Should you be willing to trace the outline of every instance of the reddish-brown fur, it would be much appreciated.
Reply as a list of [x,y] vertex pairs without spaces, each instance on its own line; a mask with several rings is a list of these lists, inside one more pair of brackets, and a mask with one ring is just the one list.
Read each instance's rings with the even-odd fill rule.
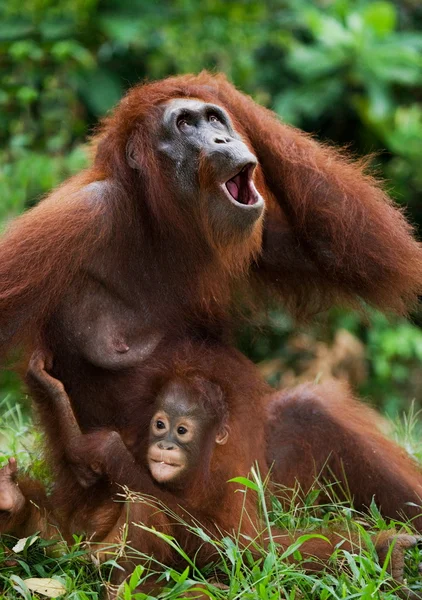
[[[411,228],[374,179],[364,174],[363,166],[334,149],[321,145],[303,133],[278,121],[274,115],[238,91],[221,76],[203,73],[198,76],[183,76],[133,88],[111,115],[104,120],[93,143],[95,157],[93,166],[64,184],[46,200],[14,222],[0,244],[0,303],[2,350],[20,338],[38,334],[72,283],[82,279],[81,270],[89,265],[92,255],[113,244],[115,253],[131,260],[137,247],[153,261],[155,269],[170,277],[165,270],[173,257],[169,254],[177,247],[177,260],[180,265],[178,288],[184,290],[183,298],[175,297],[175,314],[182,301],[192,298],[181,311],[190,323],[197,313],[201,320],[225,316],[229,307],[230,288],[235,277],[249,271],[248,284],[258,278],[263,297],[267,294],[266,283],[298,314],[308,313],[338,301],[356,302],[362,299],[384,310],[405,311],[422,291],[422,254],[420,246],[411,236]],[[256,176],[258,187],[266,199],[267,211],[262,249],[258,250],[259,230],[247,245],[249,250],[239,252],[234,239],[233,247],[210,254],[200,217],[178,211],[166,173],[160,170],[155,153],[155,123],[159,104],[175,97],[193,97],[219,104],[228,110],[238,130],[258,156],[260,168]],[[88,183],[111,177],[117,183],[111,197],[101,201],[81,198],[81,191]],[[131,138],[142,176],[129,167],[126,156],[126,145]],[[160,256],[156,244],[165,239],[169,253]],[[136,244],[131,253],[126,255],[125,241]],[[251,260],[258,252],[257,265]]]
[[[3,352],[22,341],[32,350],[36,344],[46,345],[54,354],[53,374],[64,382],[83,432],[108,427],[130,437],[130,425],[136,415],[135,435],[146,433],[149,420],[147,393],[143,388],[144,374],[167,354],[170,337],[203,341],[209,347],[230,337],[235,309],[258,299],[266,304],[271,292],[300,318],[337,302],[357,305],[363,300],[386,311],[406,312],[422,291],[422,249],[412,236],[411,227],[372,177],[364,173],[364,165],[284,124],[229,84],[223,76],[203,73],[198,76],[183,76],[133,88],[111,115],[104,120],[93,143],[94,165],[64,184],[48,198],[14,222],[0,243],[0,339]],[[161,103],[179,97],[196,98],[224,107],[260,163],[255,175],[256,186],[267,202],[264,223],[258,222],[249,237],[235,238],[222,220],[220,236],[214,234],[202,211],[184,212],[174,194],[171,180],[156,156],[157,130]],[[151,311],[153,333],[159,333],[162,339],[150,357],[137,366],[119,370],[99,368],[84,360],[64,334],[62,305],[77,306],[81,291],[90,286],[91,296],[100,298],[101,282],[87,276],[91,271],[118,286],[117,295],[132,300],[133,315]],[[358,444],[366,460],[384,475],[366,482],[364,502],[374,494],[395,515],[418,491],[421,479],[409,459],[400,459],[397,447],[368,432],[369,441],[363,438],[359,425],[365,418],[358,407],[350,408],[356,416],[352,426],[342,413],[333,413],[333,406],[322,391],[316,394],[340,438],[349,440],[345,447],[354,456],[354,444]],[[260,378],[245,360],[241,376],[235,378],[237,389],[231,400],[234,458],[224,446],[218,466],[222,478],[246,473],[254,460],[265,462],[263,430],[263,401]],[[74,499],[80,515],[93,508],[89,496],[73,492],[62,445],[52,434],[55,425],[47,411],[40,417],[51,438],[51,452],[60,471],[62,500],[57,501],[66,515]],[[232,500],[216,501],[211,490],[207,490],[208,516],[227,528],[239,514],[239,506]],[[317,459],[330,453],[330,438],[316,436],[312,451]],[[274,417],[279,435],[274,443],[283,445],[283,408],[282,404]],[[305,478],[300,453],[293,454],[292,472]],[[86,185],[107,179],[112,182],[104,195]],[[306,440],[306,428],[299,417],[293,430],[299,440]],[[207,187],[210,175],[202,162],[199,171],[200,185]],[[351,470],[348,482],[352,492],[363,483]],[[139,168],[130,168],[127,158],[128,143]],[[107,487],[97,497],[107,503],[111,493]],[[227,352],[221,348],[218,360],[225,361]],[[387,477],[391,464],[395,464],[392,477]],[[297,402],[308,394],[300,391]]]
[[357,510],[369,507],[374,498],[385,516],[395,519],[401,514],[404,518],[411,518],[416,529],[422,532],[422,476],[420,468],[412,461],[404,450],[380,433],[386,424],[375,411],[354,399],[343,384],[332,381],[319,386],[308,384],[302,385],[288,392],[276,394],[268,406],[268,419],[266,431],[268,465],[273,465],[272,478],[293,489],[299,481],[303,494],[307,493],[317,480],[338,483],[331,491],[341,499],[352,499]]
[[[123,419],[126,424],[110,441],[109,432],[102,429],[75,438],[70,446],[62,427],[54,399],[45,395],[31,375],[28,380],[42,422],[46,426],[55,482],[54,494],[47,500],[36,484],[23,483],[22,492],[27,501],[23,510],[8,522],[0,525],[1,530],[25,536],[35,528],[50,536],[56,533],[43,516],[42,510],[50,511],[49,518],[60,525],[60,530],[71,539],[72,533],[85,531],[92,540],[99,543],[98,552],[121,539],[123,525],[127,525],[127,538],[131,547],[162,562],[177,565],[181,559],[160,538],[135,526],[140,523],[174,536],[189,555],[196,556],[199,564],[205,564],[214,556],[214,550],[164,512],[158,511],[160,501],[187,523],[199,523],[212,536],[241,532],[240,542],[248,545],[251,538],[266,546],[255,495],[249,491],[247,496],[234,492],[240,485],[226,482],[234,476],[247,476],[255,460],[263,478],[271,461],[273,479],[293,486],[297,476],[305,492],[317,473],[331,478],[346,479],[359,506],[369,505],[373,493],[387,515],[395,517],[400,509],[410,517],[414,517],[417,509],[404,503],[415,500],[422,483],[422,476],[400,449],[377,433],[375,415],[334,386],[323,391],[304,386],[288,394],[275,394],[262,381],[254,366],[240,354],[223,345],[185,343],[173,346],[158,364],[156,360],[134,371],[140,402],[126,405]],[[181,490],[170,493],[153,481],[146,468],[147,438],[145,433],[155,408],[154,400],[159,390],[170,380],[182,381],[202,394],[197,382],[205,380],[215,383],[222,390],[223,413],[228,409],[229,438],[226,445],[216,446],[212,456],[210,474]],[[330,542],[319,539],[309,540],[301,549],[305,556],[328,560],[336,544],[350,550],[354,544],[340,533],[325,532]],[[79,485],[71,466],[77,461],[81,463],[101,462],[104,477],[87,489]],[[115,502],[122,485],[151,496],[159,501],[123,504]],[[274,529],[273,534],[283,551],[293,541],[293,537]],[[387,532],[376,541],[379,552],[384,558],[392,535]],[[130,555],[121,563],[128,569],[141,559]],[[402,538],[400,543],[413,545],[415,538]],[[311,569],[320,568],[320,564],[310,560],[307,564]],[[394,572],[398,578],[402,576],[402,566]],[[394,558],[400,563],[399,546]],[[120,400],[121,391],[117,390],[116,403]],[[28,501],[35,500],[41,511]],[[421,529],[420,517],[414,522]],[[322,471],[327,461],[330,470]],[[374,452],[379,460],[370,460]]]
[[[264,477],[266,472],[264,428],[265,413],[264,400],[270,391],[261,380],[252,364],[229,347],[187,343],[171,346],[158,362],[154,359],[133,371],[134,388],[124,390],[132,401],[121,405],[123,427],[118,430],[125,447],[111,440],[112,450],[101,443],[109,434],[103,429],[76,438],[70,449],[63,432],[54,402],[42,391],[32,376],[27,380],[36,403],[38,416],[48,435],[48,446],[56,482],[53,503],[61,521],[72,531],[88,528],[89,534],[100,540],[108,537],[109,529],[116,530],[116,505],[107,501],[121,491],[122,484],[133,490],[153,496],[187,519],[191,515],[217,535],[217,530],[231,532],[236,529],[242,511],[243,495],[232,493],[239,485],[225,483],[230,479],[240,475],[247,476],[253,463],[257,461]],[[210,473],[205,473],[185,489],[170,492],[153,481],[148,471],[146,462],[149,424],[155,411],[155,398],[168,381],[183,381],[200,396],[199,382],[205,379],[217,384],[222,391],[222,399],[211,398],[211,402],[224,402],[224,412],[228,408],[229,439],[224,446],[216,445],[212,455]],[[98,481],[93,488],[83,489],[76,481],[72,466],[76,461],[76,453],[80,462],[102,462],[102,472],[108,475]],[[153,536],[146,535],[139,530],[136,534],[136,546],[163,559],[170,549]],[[257,535],[259,531],[255,497],[248,497],[246,504],[250,522],[246,519],[243,529],[249,535]],[[130,519],[143,521],[152,510],[136,504],[131,507]],[[196,551],[200,541],[189,538],[183,542]],[[151,522],[158,527],[167,521],[161,514],[162,523]],[[117,387],[115,400],[119,401],[120,392]],[[180,537],[182,541],[184,532],[181,527]],[[122,512],[117,504],[117,514]],[[135,394],[139,400],[133,402]]]

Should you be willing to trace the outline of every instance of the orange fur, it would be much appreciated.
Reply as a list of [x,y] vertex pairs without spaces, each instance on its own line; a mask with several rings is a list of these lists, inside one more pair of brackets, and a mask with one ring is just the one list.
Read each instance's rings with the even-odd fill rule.
[[[299,318],[338,302],[357,305],[363,300],[385,311],[406,312],[422,291],[422,251],[401,211],[390,202],[375,179],[364,173],[366,166],[280,122],[274,115],[237,90],[222,76],[205,73],[188,75],[134,87],[100,126],[93,140],[93,164],[13,223],[0,242],[0,337],[2,353],[20,341],[28,342],[29,349],[40,343],[54,350],[53,374],[63,382],[71,398],[74,411],[84,434],[99,428],[115,429],[132,441],[146,438],[150,401],[154,394],[154,371],[160,371],[162,358],[169,366],[178,362],[172,355],[173,342],[202,340],[208,357],[197,361],[200,375],[226,386],[233,443],[217,450],[212,482],[197,508],[205,521],[230,530],[241,509],[227,490],[221,497],[222,482],[234,475],[245,475],[255,459],[265,472],[264,404],[267,391],[251,365],[225,345],[233,332],[232,311],[255,294],[266,304],[272,292]],[[211,238],[210,225],[201,209],[184,210],[157,152],[159,121],[163,103],[174,98],[195,98],[221,105],[230,115],[236,129],[260,161],[254,179],[266,202],[265,218],[244,238],[233,237],[232,243],[221,243],[222,235]],[[307,407],[322,403],[327,427],[332,425],[351,456],[358,456],[355,443],[377,476],[378,487],[368,478],[362,502],[375,492],[389,513],[397,514],[418,491],[421,477],[408,458],[402,458],[397,448],[364,427],[366,414],[349,399],[342,400],[343,414],[322,393],[314,398],[302,389],[295,399],[298,408],[308,397]],[[83,308],[82,296],[94,325],[107,310],[112,297],[110,340],[118,346],[125,337],[159,334],[160,341],[150,355],[125,369],[100,368],[86,359],[74,340],[86,334],[89,343],[90,321],[85,328],[67,328],[65,315],[71,319]],[[112,527],[101,511],[107,509],[112,492],[106,484],[94,498],[76,489],[62,443],[54,433],[54,421],[45,407],[40,418],[50,438],[50,448],[58,479],[56,503],[68,522],[90,519],[98,512],[100,529]],[[282,446],[286,403],[280,402],[270,421],[270,431],[279,432],[270,444],[270,451]],[[318,435],[311,452],[315,459],[330,452],[330,440]],[[291,470],[296,477],[306,479],[300,451],[292,454]],[[307,431],[300,418],[291,424],[299,444],[307,445]],[[349,486],[362,485],[353,465],[349,471]],[[201,165],[198,176],[207,187],[210,173]],[[138,167],[134,170],[127,161],[128,145]],[[254,516],[245,531],[251,535],[257,523]],[[187,351],[188,361],[195,365],[196,353]],[[227,223],[221,222],[221,233],[227,238]],[[374,447],[379,458],[371,462]],[[122,331],[112,330],[117,321]],[[344,415],[355,415],[350,423]],[[125,463],[117,466],[125,473]],[[254,513],[253,500],[248,508]]]
[[[114,399],[123,412],[122,421],[127,424],[118,431],[125,443],[124,454],[113,451],[106,461],[105,471],[109,478],[102,479],[88,489],[82,488],[75,479],[69,454],[52,399],[40,396],[39,389],[31,387],[47,433],[55,479],[55,489],[49,502],[54,518],[70,540],[73,533],[85,531],[91,540],[99,544],[97,551],[105,558],[107,545],[120,542],[123,526],[127,523],[127,545],[164,563],[179,566],[180,557],[156,536],[138,527],[143,524],[175,537],[189,556],[196,556],[198,566],[215,558],[213,546],[205,543],[180,523],[178,518],[195,526],[199,524],[212,538],[240,533],[240,543],[249,546],[252,539],[265,547],[268,542],[254,493],[241,494],[234,492],[240,485],[226,482],[233,477],[248,476],[251,466],[257,461],[262,477],[267,477],[269,465],[273,481],[292,486],[298,481],[306,493],[317,475],[340,482],[344,488],[351,490],[358,508],[368,506],[374,497],[386,516],[397,518],[402,514],[414,519],[414,525],[421,531],[422,521],[416,506],[422,486],[422,474],[404,452],[377,432],[378,418],[374,412],[354,401],[340,385],[329,385],[319,388],[303,386],[284,394],[273,394],[250,362],[226,345],[175,343],[161,357],[160,362],[153,361],[132,373],[137,382],[134,390],[127,390],[129,403],[122,402],[121,390],[116,387]],[[154,410],[154,399],[162,386],[175,379],[183,381],[201,394],[201,381],[210,381],[223,391],[214,408],[224,400],[223,414],[228,409],[229,438],[226,445],[216,447],[213,453],[209,479],[200,479],[184,489],[171,493],[153,482],[146,471],[146,430]],[[307,558],[306,567],[313,570],[322,568],[338,544],[351,552],[358,541],[336,532],[324,532],[328,540],[312,539],[303,544],[300,551]],[[98,449],[94,432],[78,439],[77,446],[89,465]],[[151,498],[141,501],[132,495],[126,504],[114,502],[122,484]],[[294,540],[295,536],[273,529],[273,537],[283,552]],[[129,555],[123,561],[124,568],[131,568],[141,558]],[[19,527],[27,532],[32,522],[25,523],[26,513],[19,520]],[[31,500],[31,487],[23,493]],[[138,402],[129,397],[137,390]],[[172,512],[161,512],[162,503]],[[381,536],[379,543],[384,547],[387,541]],[[53,419],[57,426],[49,427]]]
[[[282,123],[270,112],[236,90],[224,77],[204,72],[197,76],[187,75],[135,87],[129,91],[114,112],[103,120],[93,141],[94,165],[63,185],[49,198],[14,222],[0,243],[0,337],[3,351],[20,339],[37,337],[70,285],[80,283],[93,255],[113,243],[117,254],[127,252],[122,241],[129,232],[132,243],[138,240],[140,251],[150,248],[151,259],[157,258],[158,247],[175,243],[182,272],[180,284],[191,288],[188,272],[193,283],[192,295],[198,299],[197,284],[201,292],[197,306],[189,302],[191,311],[219,316],[228,308],[232,279],[242,272],[264,300],[272,289],[298,317],[339,302],[357,303],[364,300],[382,309],[404,313],[422,291],[422,254],[420,244],[412,238],[412,228],[384,193],[376,180],[364,172],[365,164],[353,161],[344,153],[312,140],[308,135]],[[268,202],[262,248],[258,229],[248,242],[233,240],[233,248],[206,247],[203,222],[177,209],[171,190],[171,184],[156,158],[156,133],[160,104],[176,97],[196,98],[219,104],[229,112],[238,130],[259,159],[260,169],[256,176],[258,186]],[[106,199],[87,198],[85,185],[110,178],[114,186]],[[127,162],[126,148],[130,139],[140,167],[140,173],[132,171]],[[164,261],[158,268],[172,268]]]

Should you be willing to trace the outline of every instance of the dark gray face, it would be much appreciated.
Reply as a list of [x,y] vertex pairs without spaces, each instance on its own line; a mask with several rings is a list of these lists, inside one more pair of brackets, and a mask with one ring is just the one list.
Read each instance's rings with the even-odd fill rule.
[[206,412],[203,406],[197,403],[195,392],[188,387],[178,382],[172,382],[158,399],[155,413],[151,421],[149,434],[148,465],[152,476],[159,484],[179,484],[195,473],[198,466],[207,467],[203,463],[204,457],[208,454],[206,449],[214,444],[225,444],[228,437],[227,429],[223,426],[219,427],[214,418]]
[[162,128],[158,150],[173,178],[175,194],[186,206],[198,209],[205,215],[213,232],[218,235],[231,229],[238,231],[248,231],[262,215],[265,203],[253,183],[253,174],[258,161],[234,129],[226,112],[219,106],[192,99],[175,99],[165,104],[162,123]]

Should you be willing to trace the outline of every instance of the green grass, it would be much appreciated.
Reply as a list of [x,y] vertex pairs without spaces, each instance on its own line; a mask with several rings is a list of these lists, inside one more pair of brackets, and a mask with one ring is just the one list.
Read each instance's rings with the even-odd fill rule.
[[[222,535],[220,539],[215,539],[198,524],[194,527],[184,523],[200,540],[213,546],[217,560],[202,570],[196,568],[194,558],[185,555],[176,540],[159,532],[155,533],[178,552],[187,566],[179,571],[158,563],[122,542],[109,548],[109,561],[100,566],[93,557],[93,547],[88,548],[82,538],[76,538],[71,548],[62,543],[53,544],[36,536],[29,537],[18,552],[13,550],[16,540],[4,535],[0,543],[0,599],[45,598],[30,591],[24,581],[33,578],[51,578],[63,586],[65,598],[75,600],[101,599],[113,568],[118,568],[116,560],[123,553],[137,559],[140,564],[120,588],[123,600],[141,600],[156,597],[172,600],[183,598],[185,591],[200,584],[205,587],[210,600],[237,599],[253,600],[304,599],[390,599],[399,598],[397,585],[391,580],[385,565],[379,563],[372,541],[373,533],[393,527],[411,532],[411,523],[385,522],[374,504],[368,515],[356,513],[349,504],[338,502],[329,488],[324,490],[325,495],[331,495],[330,503],[320,504],[318,490],[312,491],[301,504],[292,500],[290,508],[284,510],[276,497],[266,502],[267,493],[258,473],[253,470],[250,480],[237,479],[240,494],[257,492],[264,528],[274,525],[298,533],[299,538],[283,555],[271,535],[267,550],[260,550],[258,540],[245,540]],[[22,466],[38,477],[47,478],[40,451],[40,436],[34,432],[28,412],[20,404],[5,398],[0,406],[1,463],[9,456],[17,456]],[[333,529],[342,531],[346,540],[351,534],[360,541],[352,554],[338,546],[328,567],[323,573],[306,573],[301,564],[300,545],[310,536],[317,536]],[[422,445],[415,442],[416,416],[411,410],[409,417],[396,424],[395,434],[414,456],[421,457]],[[406,584],[415,591],[422,591],[422,583],[419,579],[418,564],[421,560],[419,550],[411,549],[407,555]],[[136,587],[158,576],[167,586],[159,596],[149,596],[138,591]],[[158,503],[153,499],[141,498],[143,502]],[[131,501],[137,501],[137,495],[130,494]]]

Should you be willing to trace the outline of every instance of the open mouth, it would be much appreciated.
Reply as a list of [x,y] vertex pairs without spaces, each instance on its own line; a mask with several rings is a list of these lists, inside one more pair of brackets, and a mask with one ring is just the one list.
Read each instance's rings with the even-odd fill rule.
[[251,206],[258,203],[260,197],[255,187],[252,179],[252,175],[256,165],[252,163],[248,163],[233,177],[227,181],[223,185],[231,200],[238,204],[246,206]]

